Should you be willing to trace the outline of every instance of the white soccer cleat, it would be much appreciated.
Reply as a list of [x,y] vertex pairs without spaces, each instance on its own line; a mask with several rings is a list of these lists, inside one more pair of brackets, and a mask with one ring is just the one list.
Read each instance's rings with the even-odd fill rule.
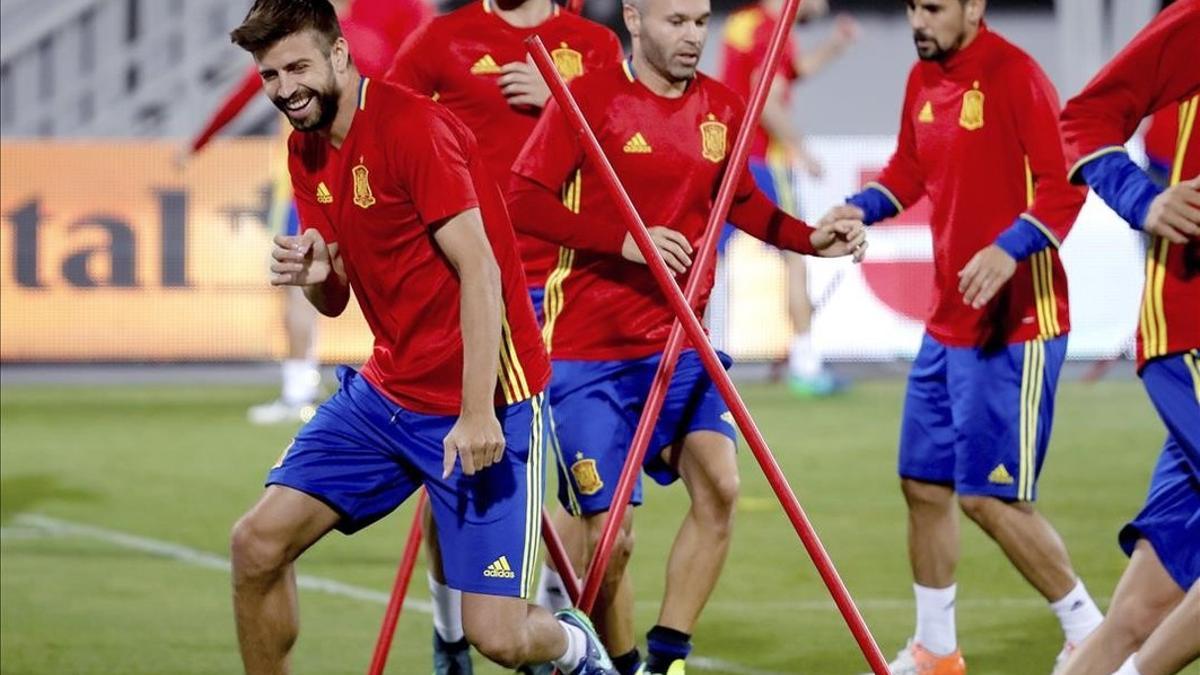
[[271,425],[287,423],[307,423],[315,415],[316,407],[313,403],[295,404],[290,404],[280,400],[275,400],[267,403],[253,406],[247,410],[247,418],[254,425]]

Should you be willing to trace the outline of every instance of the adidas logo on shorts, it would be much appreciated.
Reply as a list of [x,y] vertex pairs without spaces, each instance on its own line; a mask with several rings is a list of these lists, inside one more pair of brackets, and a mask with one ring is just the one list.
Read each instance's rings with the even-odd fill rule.
[[506,556],[501,556],[486,568],[483,573],[485,577],[492,578],[511,579],[515,579],[515,574],[512,570]]

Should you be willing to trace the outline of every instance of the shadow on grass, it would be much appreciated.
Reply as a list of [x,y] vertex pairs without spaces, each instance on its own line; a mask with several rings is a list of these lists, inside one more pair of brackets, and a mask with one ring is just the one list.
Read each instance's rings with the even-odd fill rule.
[[84,489],[65,485],[60,478],[51,474],[37,473],[0,478],[0,523],[6,523],[17,514],[31,510],[41,504],[58,501],[73,502],[94,502],[99,500],[100,494]]

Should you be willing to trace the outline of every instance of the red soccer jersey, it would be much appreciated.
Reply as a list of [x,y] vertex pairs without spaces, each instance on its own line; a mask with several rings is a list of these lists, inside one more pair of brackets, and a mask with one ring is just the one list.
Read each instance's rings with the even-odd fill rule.
[[[763,67],[772,35],[778,22],[778,17],[771,15],[759,3],[738,10],[730,15],[725,25],[723,40],[722,81],[747,102]],[[775,71],[775,76],[782,79],[786,87],[784,102],[790,100],[791,85],[800,78],[795,66],[797,47],[790,31],[783,48],[780,60]],[[762,161],[770,159],[786,159],[787,149],[774,142],[764,128],[758,125],[751,145],[749,157]]]
[[[488,0],[479,0],[433,20],[411,38],[397,54],[387,78],[426,95],[434,96],[466,123],[482,144],[483,159],[496,180],[505,185],[515,158],[537,122],[540,109],[510,106],[497,83],[502,65],[527,60],[526,38],[536,35],[542,38],[562,75],[567,81],[599,67],[617,64],[621,58],[621,44],[612,30],[554,6],[553,16],[535,28],[516,28],[494,13]],[[557,258],[558,247],[522,233],[518,239],[529,286],[542,288]]]
[[[535,184],[542,193],[562,191],[565,200],[548,204],[558,213],[533,212],[512,200],[522,194],[516,187],[510,193],[510,209],[518,229],[539,228],[564,215],[572,232],[561,233],[564,245],[573,237],[587,237],[603,244],[592,250],[561,249],[557,266],[549,278],[545,298],[545,340],[555,359],[624,360],[640,358],[663,351],[675,315],[646,265],[625,261],[619,253],[626,229],[594,165],[585,161],[581,146],[557,104],[551,103],[513,166],[514,184]],[[718,82],[699,73],[680,98],[659,97],[637,80],[627,62],[575,80],[570,89],[647,227],[661,225],[683,233],[696,247],[701,240],[733,137],[745,111],[736,94]],[[748,171],[743,171],[730,219],[751,234],[793,250],[811,252],[808,227],[776,210],[754,185]],[[712,284],[711,270],[696,310],[702,316]],[[676,278],[681,286],[687,283],[687,275]]]
[[[1057,125],[1058,107],[1056,92],[1041,68],[1024,52],[983,26],[973,43],[941,62],[920,61],[912,68],[907,84],[897,148],[876,183],[901,211],[927,194],[932,202],[931,224],[934,242],[935,296],[925,329],[937,340],[951,346],[986,346],[1059,336],[1069,330],[1067,280],[1056,250],[1081,208],[1086,193],[1068,184],[1063,146]],[[978,251],[991,244],[1018,216],[1038,227],[1054,245],[1019,263],[1016,272],[1003,291],[980,311],[965,304],[958,288],[958,274]]]
[[[1171,160],[1170,184],[1200,176],[1200,130],[1196,129],[1200,95],[1200,67],[1196,67],[1200,41],[1200,0],[1179,0],[1153,20],[1068,103],[1062,114],[1062,130],[1074,164],[1070,174],[1073,180],[1082,180],[1079,170],[1085,163],[1111,152],[1125,152],[1124,145],[1144,117],[1169,106],[1178,106],[1177,140]],[[1200,348],[1200,242],[1194,239],[1184,246],[1153,236],[1147,251],[1146,278],[1139,322],[1138,341],[1139,367],[1150,359]]]
[[335,149],[323,135],[296,132],[289,138],[289,165],[302,228],[316,228],[328,242],[338,242],[353,292],[375,337],[373,353],[363,369],[364,377],[399,405],[425,414],[458,415],[461,409],[463,346],[460,325],[460,293],[458,275],[435,244],[431,228],[468,209],[479,207],[501,274],[505,307],[496,404],[518,403],[543,389],[550,369],[526,289],[512,229],[498,188],[488,175],[471,132],[446,109],[401,88],[364,78],[360,88],[360,104],[343,146]]

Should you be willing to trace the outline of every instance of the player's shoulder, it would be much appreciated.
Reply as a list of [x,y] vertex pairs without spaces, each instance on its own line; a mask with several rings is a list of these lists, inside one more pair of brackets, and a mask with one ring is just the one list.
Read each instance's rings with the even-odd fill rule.
[[400,139],[412,138],[417,134],[417,130],[448,130],[455,134],[461,135],[466,126],[445,106],[439,104],[429,97],[420,94],[401,85],[379,80],[370,80],[361,97],[361,104],[365,110],[368,106],[374,111],[383,111],[383,115],[377,115],[375,119],[381,120],[381,125],[390,131],[391,135]]
[[589,42],[602,42],[608,40],[619,40],[615,32],[607,26],[569,11],[562,11],[556,18],[562,27],[571,33]]
[[596,92],[612,93],[631,82],[627,62],[620,61],[593,69],[573,79],[568,86],[575,97],[587,97]]
[[756,47],[758,31],[766,20],[766,16],[758,4],[751,4],[737,9],[728,16],[723,29],[723,41],[728,47],[741,52],[750,52]]
[[728,107],[732,110],[740,112],[746,107],[743,97],[726,84],[718,79],[698,71],[696,75],[695,85],[702,91],[711,104]]
[[1045,77],[1045,72],[1041,65],[1026,51],[1000,34],[990,30],[981,35],[980,39],[986,40],[987,54],[987,62],[985,66],[985,72],[995,72],[1009,78],[1027,78],[1031,76],[1040,77]]

